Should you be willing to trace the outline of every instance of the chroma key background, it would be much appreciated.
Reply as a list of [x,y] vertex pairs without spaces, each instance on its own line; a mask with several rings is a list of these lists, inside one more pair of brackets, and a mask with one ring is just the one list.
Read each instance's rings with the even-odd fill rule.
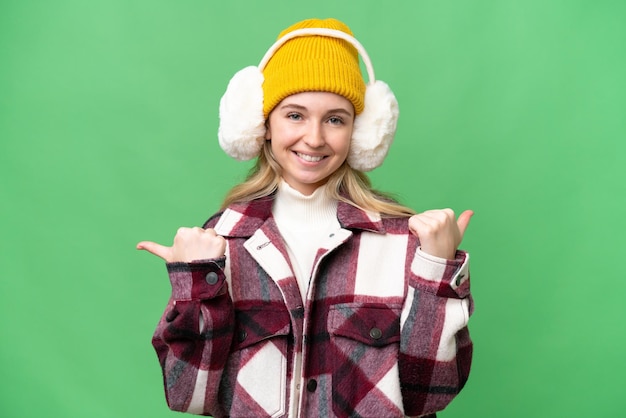
[[177,417],[165,405],[159,366],[149,340],[170,292],[163,262],[133,248],[140,239],[169,243],[179,226],[201,225],[217,208],[227,189],[242,179],[251,164],[232,161],[219,148],[216,137],[219,99],[235,71],[256,64],[282,28],[308,17],[336,17],[347,22],[369,53],[378,77],[393,87],[402,111],[396,140],[384,165],[370,175],[376,187],[395,193],[400,200],[419,211],[437,207],[476,210],[462,246],[472,255],[472,288],[477,308],[470,324],[476,352],[471,376],[465,389],[440,418],[626,417],[623,377],[626,373],[626,276],[623,269],[626,189],[626,4],[617,0],[482,0],[314,1],[112,0],[0,1],[0,375],[0,417],[125,418]]

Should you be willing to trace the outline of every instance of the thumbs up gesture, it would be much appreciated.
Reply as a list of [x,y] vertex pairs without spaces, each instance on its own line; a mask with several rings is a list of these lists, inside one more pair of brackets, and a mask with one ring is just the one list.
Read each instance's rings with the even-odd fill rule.
[[143,241],[138,243],[136,248],[139,250],[145,250],[161,258],[167,262],[185,262],[222,257],[225,253],[226,243],[225,239],[221,236],[217,235],[213,229],[204,229],[199,227],[187,228],[182,227],[178,230],[171,247],[164,246],[150,241]]
[[450,209],[443,209],[439,210],[431,210],[418,214],[412,216],[409,220],[409,230],[420,239],[421,250],[428,254],[438,257],[448,259],[455,259],[456,251],[462,240],[470,220],[474,213],[470,210],[464,211],[456,220],[455,213]]

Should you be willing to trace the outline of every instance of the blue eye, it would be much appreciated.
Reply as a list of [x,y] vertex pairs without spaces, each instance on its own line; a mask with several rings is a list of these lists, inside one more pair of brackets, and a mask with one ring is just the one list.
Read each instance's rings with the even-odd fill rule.
[[335,125],[339,125],[343,124],[343,119],[340,118],[340,117],[332,116],[334,117],[330,117],[328,120],[329,123]]
[[300,114],[296,113],[289,113],[287,116],[287,118],[292,119],[290,120],[298,121],[302,119],[302,116]]

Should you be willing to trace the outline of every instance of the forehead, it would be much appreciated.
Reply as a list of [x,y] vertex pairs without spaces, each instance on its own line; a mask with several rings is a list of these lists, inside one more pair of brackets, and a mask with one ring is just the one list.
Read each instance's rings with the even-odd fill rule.
[[303,92],[288,96],[279,103],[275,108],[294,107],[299,107],[311,110],[344,110],[350,114],[354,114],[354,108],[351,102],[343,96],[329,92]]

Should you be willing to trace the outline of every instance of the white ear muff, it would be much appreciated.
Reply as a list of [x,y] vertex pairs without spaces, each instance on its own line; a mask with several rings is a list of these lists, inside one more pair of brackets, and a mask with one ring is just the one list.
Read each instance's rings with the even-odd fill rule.
[[342,39],[350,43],[358,50],[366,67],[369,81],[366,89],[364,111],[355,118],[353,136],[347,163],[356,170],[369,171],[381,165],[394,138],[399,113],[397,101],[390,88],[383,81],[376,81],[374,71],[369,56],[358,40],[342,31],[324,28],[303,28],[291,32],[276,41],[265,54],[258,67],[247,67],[236,73],[229,83],[227,89],[220,102],[220,124],[218,132],[219,143],[227,154],[239,160],[248,160],[257,156],[262,147],[266,130],[263,114],[263,69],[273,55],[285,42],[296,37],[307,36],[325,36]]
[[239,160],[249,160],[258,155],[262,147],[266,130],[263,112],[263,93],[262,86],[264,77],[262,73],[257,67],[249,66],[237,72],[229,82],[226,92],[221,98],[219,110],[220,122],[218,133],[219,144],[229,156]]
[[368,85],[366,89],[364,111],[356,116],[349,153],[347,160],[349,165],[358,171],[370,171],[382,164],[394,139],[399,113],[398,103],[393,93],[386,83],[379,80]]

